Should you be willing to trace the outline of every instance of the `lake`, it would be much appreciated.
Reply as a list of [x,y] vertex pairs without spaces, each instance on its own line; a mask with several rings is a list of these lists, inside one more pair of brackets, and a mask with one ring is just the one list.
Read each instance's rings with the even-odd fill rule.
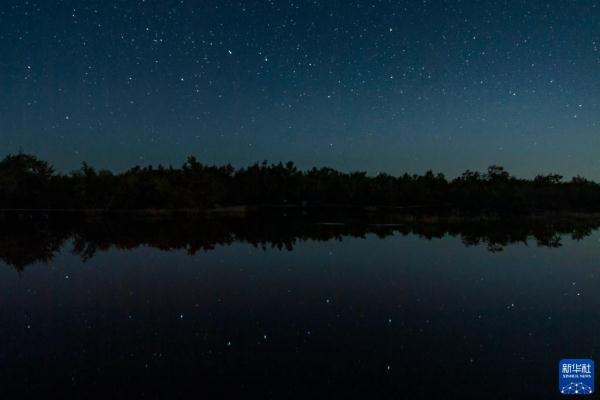
[[368,398],[559,398],[557,376],[558,360],[565,358],[595,358],[600,348],[600,235],[596,224],[580,221],[417,222],[394,224],[302,218],[207,220],[182,219],[89,221],[38,217],[7,221],[0,230],[0,381],[1,392],[28,397],[88,398],[115,395],[142,398],[179,398],[183,397],[238,398],[258,394],[263,398],[361,397]]

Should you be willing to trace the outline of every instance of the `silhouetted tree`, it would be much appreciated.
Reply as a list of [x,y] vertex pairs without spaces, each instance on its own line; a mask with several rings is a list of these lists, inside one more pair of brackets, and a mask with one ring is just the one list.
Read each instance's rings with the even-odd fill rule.
[[428,171],[422,175],[405,174],[397,176],[382,173],[372,176],[362,171],[345,173],[331,168],[312,168],[306,171],[298,170],[292,162],[272,164],[265,162],[238,169],[231,166],[207,166],[190,156],[180,168],[169,166],[136,166],[118,175],[106,170],[96,170],[85,162],[79,170],[66,174],[57,174],[49,164],[31,155],[19,154],[6,156],[0,163],[0,208],[105,209],[204,209],[235,205],[295,205],[363,207],[367,206],[418,207],[439,211],[452,210],[461,213],[499,213],[522,214],[546,211],[567,211],[590,212],[600,211],[600,185],[578,176],[567,182],[558,174],[540,175],[531,180],[514,178],[501,166],[491,165],[484,174],[469,170],[449,182],[444,175]]
[[6,208],[43,208],[50,207],[49,198],[49,190],[54,171],[53,169],[47,162],[40,160],[34,156],[25,154],[19,154],[17,155],[9,155],[0,162],[0,206]]

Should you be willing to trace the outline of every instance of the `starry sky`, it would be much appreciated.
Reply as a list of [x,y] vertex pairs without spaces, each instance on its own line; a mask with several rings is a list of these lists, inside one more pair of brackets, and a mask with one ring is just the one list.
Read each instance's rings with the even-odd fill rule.
[[557,172],[569,177],[578,174],[600,181],[600,3],[586,0],[513,1],[283,0],[274,1],[31,0],[23,1],[3,0],[0,4],[0,156],[22,150],[47,159],[64,173],[79,167],[83,159],[98,167],[119,171],[136,164],[181,164],[190,153],[203,162],[243,166],[258,161],[293,161],[301,167],[324,166],[352,170],[422,173],[430,168],[453,177],[467,169],[483,169],[491,164],[501,164],[517,176],[529,177],[539,173]]

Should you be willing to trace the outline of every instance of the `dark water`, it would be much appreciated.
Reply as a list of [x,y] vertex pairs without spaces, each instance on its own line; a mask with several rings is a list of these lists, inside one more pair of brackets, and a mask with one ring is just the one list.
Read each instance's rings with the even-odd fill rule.
[[186,221],[70,223],[38,220],[4,224],[0,231],[0,390],[13,398],[90,398],[106,396],[141,398],[244,398],[257,394],[262,398],[362,397],[367,398],[559,398],[556,373],[560,358],[597,358],[600,347],[600,235],[593,224],[549,223],[404,224],[399,226],[319,224],[314,221],[252,221],[216,222]]

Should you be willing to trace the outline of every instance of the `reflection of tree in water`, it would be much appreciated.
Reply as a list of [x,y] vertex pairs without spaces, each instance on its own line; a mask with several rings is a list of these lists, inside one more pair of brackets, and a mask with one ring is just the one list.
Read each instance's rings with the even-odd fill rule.
[[41,221],[28,220],[17,223],[2,223],[0,230],[0,260],[20,271],[29,265],[40,262],[43,263],[49,263],[60,250],[69,236],[69,232],[58,229],[49,228],[48,224],[41,223]]
[[145,246],[167,251],[174,250],[185,250],[189,255],[237,243],[247,243],[262,249],[272,248],[291,251],[299,242],[341,240],[345,237],[364,238],[370,234],[383,238],[396,234],[406,235],[413,234],[428,240],[442,238],[446,236],[459,237],[466,246],[485,245],[490,252],[500,251],[507,246],[517,243],[528,244],[532,239],[540,246],[556,248],[561,246],[561,238],[568,233],[574,240],[580,240],[591,234],[600,224],[592,221],[563,219],[559,220],[534,219],[522,220],[455,220],[447,219],[425,220],[418,218],[402,220],[395,224],[378,224],[378,220],[336,218],[337,223],[321,223],[321,217],[262,217],[247,218],[103,218],[89,219],[69,217],[4,218],[0,230],[0,260],[19,270],[37,262],[49,263],[68,241],[73,241],[73,252],[85,261],[91,259],[96,254],[113,248],[127,250]]
[[495,224],[486,230],[481,227],[477,227],[473,230],[464,227],[462,231],[455,233],[462,237],[462,241],[467,246],[482,245],[487,245],[489,251],[493,252],[502,251],[507,245],[518,243],[528,244],[531,239],[535,239],[538,246],[556,248],[561,246],[561,239],[562,235],[570,233],[575,238],[579,240],[590,234],[593,229],[587,229],[587,235],[579,236],[574,235],[575,225],[569,225],[557,226],[544,224],[538,225],[529,223],[524,225],[512,224],[505,225],[499,224]]

